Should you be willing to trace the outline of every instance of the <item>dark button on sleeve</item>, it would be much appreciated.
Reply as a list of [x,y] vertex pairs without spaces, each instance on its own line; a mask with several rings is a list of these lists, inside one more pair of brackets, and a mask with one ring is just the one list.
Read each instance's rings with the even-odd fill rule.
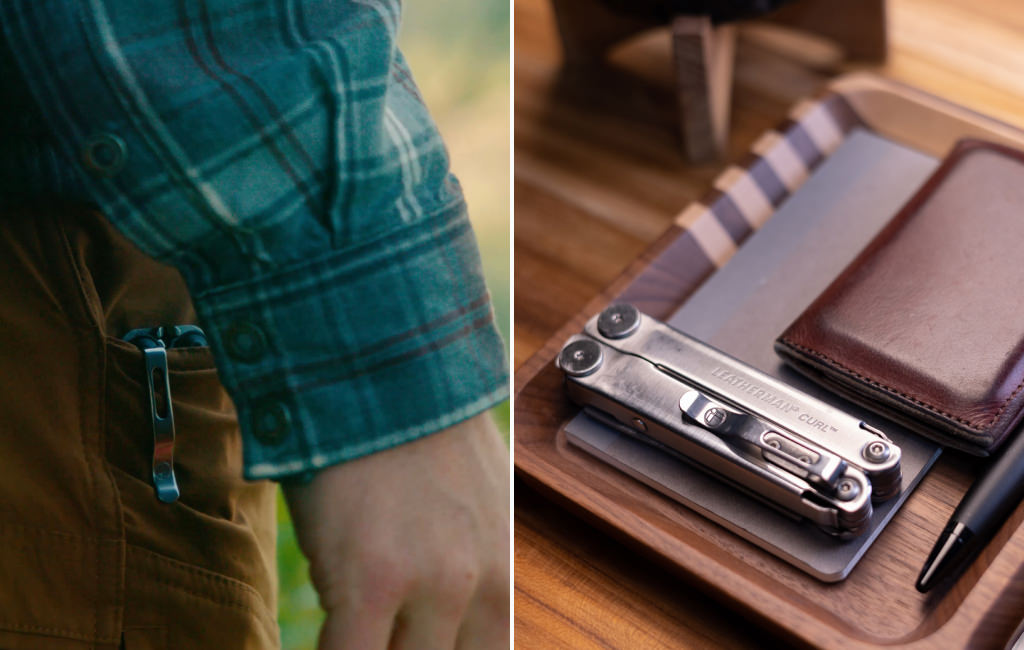
[[270,402],[256,407],[253,412],[253,434],[258,441],[265,445],[276,445],[282,443],[291,431],[291,416],[286,406],[280,402]]
[[123,140],[118,136],[107,133],[102,133],[89,137],[83,144],[81,150],[82,161],[88,171],[94,175],[107,177],[115,175],[124,165],[127,155],[127,149]]
[[260,328],[250,322],[240,321],[230,325],[225,335],[225,342],[228,354],[236,360],[250,363],[258,361],[265,355],[267,345],[266,337]]

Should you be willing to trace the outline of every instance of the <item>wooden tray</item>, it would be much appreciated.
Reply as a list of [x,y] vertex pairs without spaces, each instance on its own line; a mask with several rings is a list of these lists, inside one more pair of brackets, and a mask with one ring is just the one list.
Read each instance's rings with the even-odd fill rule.
[[980,137],[1024,148],[1024,131],[898,83],[861,73],[838,78],[817,97],[800,102],[783,125],[759,138],[743,165],[726,168],[705,198],[686,209],[674,225],[647,250],[618,279],[566,325],[517,371],[515,379],[514,461],[517,473],[548,495],[677,570],[732,605],[801,642],[817,646],[850,648],[895,645],[915,647],[1002,647],[1024,614],[1024,506],[1018,508],[989,546],[955,585],[922,595],[912,586],[929,550],[977,470],[978,463],[947,451],[847,579],[831,586],[815,580],[706,519],[567,444],[560,429],[578,410],[564,396],[560,374],[551,363],[565,339],[612,300],[627,300],[657,318],[667,318],[742,241],[840,144],[848,131],[857,125],[936,157],[942,156],[960,137]]

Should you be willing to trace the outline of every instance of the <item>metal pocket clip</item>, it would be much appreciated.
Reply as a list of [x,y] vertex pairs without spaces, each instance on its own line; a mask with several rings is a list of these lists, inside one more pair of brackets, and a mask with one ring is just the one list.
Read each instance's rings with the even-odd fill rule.
[[152,477],[158,499],[166,503],[175,502],[181,495],[174,471],[175,429],[166,348],[171,347],[186,347],[206,344],[205,336],[199,327],[188,325],[132,330],[125,335],[124,340],[137,346],[144,353],[146,380],[153,434]]

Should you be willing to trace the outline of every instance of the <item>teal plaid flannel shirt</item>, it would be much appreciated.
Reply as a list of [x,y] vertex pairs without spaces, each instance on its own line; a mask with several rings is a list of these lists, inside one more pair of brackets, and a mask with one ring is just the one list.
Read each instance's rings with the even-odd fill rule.
[[53,144],[18,159],[0,186],[61,193],[94,202],[120,230],[149,255],[178,267],[186,280],[216,356],[220,377],[235,401],[243,434],[247,478],[277,478],[300,474],[409,441],[473,416],[508,397],[508,370],[460,189],[448,168],[447,153],[395,43],[399,24],[400,0],[150,0],[133,2],[32,0],[2,0],[0,14],[9,67],[0,83],[9,107],[26,94],[35,110],[3,119],[31,121],[35,112]]

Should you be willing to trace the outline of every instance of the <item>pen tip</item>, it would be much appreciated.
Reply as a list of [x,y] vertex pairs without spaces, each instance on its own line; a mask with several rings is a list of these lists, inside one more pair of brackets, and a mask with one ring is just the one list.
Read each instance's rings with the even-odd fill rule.
[[971,536],[971,532],[962,522],[950,522],[939,537],[917,580],[915,587],[920,593],[926,593],[960,564],[964,557],[964,545]]

